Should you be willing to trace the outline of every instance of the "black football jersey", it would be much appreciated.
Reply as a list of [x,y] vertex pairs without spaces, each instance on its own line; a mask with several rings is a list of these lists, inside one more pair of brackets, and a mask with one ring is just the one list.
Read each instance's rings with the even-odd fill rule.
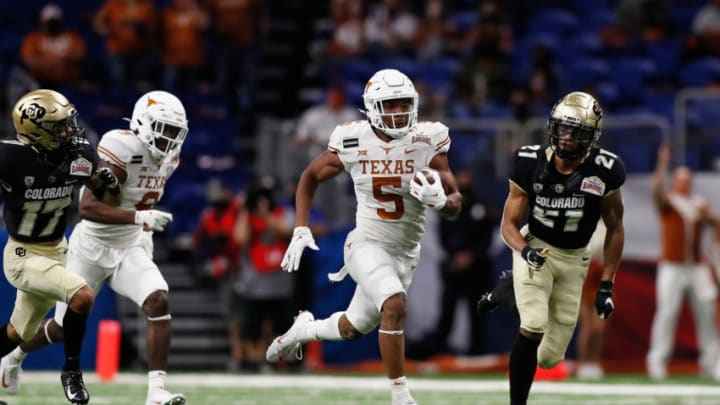
[[588,156],[575,172],[566,175],[558,172],[553,163],[553,151],[549,144],[523,146],[515,152],[510,180],[527,193],[529,206],[528,219],[529,230],[531,234],[550,244],[559,248],[570,249],[582,248],[588,244],[600,217],[600,203],[603,197],[620,188],[624,182],[626,175],[624,163],[620,157],[606,150],[599,148],[593,148]]
[[4,203],[3,218],[9,234],[15,239],[22,242],[38,242],[53,241],[64,235],[67,225],[68,211],[73,199],[73,190],[75,186],[84,184],[97,169],[98,159],[96,149],[84,138],[81,147],[61,164],[56,166],[50,165],[41,159],[40,153],[33,147],[17,140],[0,140],[0,182]]

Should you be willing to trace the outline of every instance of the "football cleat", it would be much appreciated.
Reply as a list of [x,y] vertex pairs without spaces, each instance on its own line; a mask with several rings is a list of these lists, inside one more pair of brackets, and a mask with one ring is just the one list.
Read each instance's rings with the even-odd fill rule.
[[90,396],[85,386],[81,370],[69,371],[63,370],[61,373],[61,381],[65,395],[69,402],[79,404],[86,404],[89,402]]
[[301,311],[296,317],[294,323],[286,333],[273,340],[273,341],[266,351],[266,360],[269,362],[276,362],[285,357],[295,354],[300,359],[302,358],[301,349],[302,343],[298,341],[298,333],[301,327],[314,320],[314,317],[312,313],[308,311]]
[[477,302],[476,311],[478,316],[484,316],[493,311],[501,305],[511,308],[515,308],[515,299],[513,285],[512,270],[504,270],[501,274],[494,290],[490,292],[485,292]]
[[145,405],[185,405],[185,397],[181,393],[173,394],[165,390],[155,390],[149,394]]
[[11,356],[7,354],[0,362],[0,372],[2,385],[8,395],[14,395],[18,392],[20,385],[19,375],[21,371],[20,363]]
[[409,399],[402,402],[393,402],[393,404],[391,405],[418,405],[418,402],[414,399]]

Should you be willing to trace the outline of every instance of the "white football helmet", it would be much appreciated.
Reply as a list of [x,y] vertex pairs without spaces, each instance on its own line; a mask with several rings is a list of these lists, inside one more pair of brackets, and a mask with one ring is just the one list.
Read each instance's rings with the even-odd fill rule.
[[[365,113],[371,125],[392,138],[399,138],[406,135],[415,128],[417,122],[418,102],[418,94],[411,80],[403,73],[395,69],[384,69],[375,73],[369,80],[363,94]],[[409,98],[411,104],[408,110],[403,112],[389,113],[384,112],[383,101]]]
[[150,91],[139,98],[135,104],[130,122],[130,128],[148,148],[152,156],[157,159],[161,159],[171,154],[179,153],[188,131],[188,123],[185,110],[180,100],[174,95],[164,91]]

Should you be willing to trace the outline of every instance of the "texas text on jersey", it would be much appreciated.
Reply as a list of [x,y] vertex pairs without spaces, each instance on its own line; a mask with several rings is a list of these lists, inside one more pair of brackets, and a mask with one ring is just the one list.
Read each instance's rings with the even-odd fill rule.
[[619,189],[625,181],[625,166],[621,158],[605,149],[593,148],[587,157],[574,173],[566,175],[558,172],[552,162],[553,152],[551,147],[546,144],[523,146],[515,152],[510,180],[528,194],[529,214],[528,223],[529,233],[556,247],[567,249],[577,249],[587,245],[594,231],[600,216],[600,202],[602,198]]
[[0,140],[0,182],[5,203],[3,217],[10,235],[16,240],[22,242],[39,242],[54,241],[64,235],[67,224],[67,213],[72,201],[74,185],[81,185],[87,181],[97,168],[98,159],[96,151],[86,139],[79,138],[79,148],[67,159],[67,163],[55,167],[48,165],[34,147],[16,140]]
[[448,152],[451,142],[448,128],[440,122],[419,122],[414,130],[407,135],[385,143],[378,138],[367,121],[355,121],[339,125],[332,134],[327,148],[338,155],[346,170],[352,176],[354,185],[357,204],[356,220],[358,229],[362,229],[367,236],[375,240],[383,241],[398,245],[413,247],[417,245],[424,231],[425,213],[425,206],[409,194],[409,185],[415,173],[428,165],[435,155]]

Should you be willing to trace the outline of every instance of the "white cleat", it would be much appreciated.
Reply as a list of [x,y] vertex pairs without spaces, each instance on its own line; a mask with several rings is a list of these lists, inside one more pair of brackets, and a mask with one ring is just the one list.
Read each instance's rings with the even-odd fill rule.
[[9,355],[5,355],[0,362],[0,367],[1,383],[7,394],[14,395],[18,392],[20,385],[20,380],[19,375],[21,371],[20,363]]
[[393,402],[393,404],[391,405],[419,405],[417,401],[413,399],[409,399],[402,402]]
[[145,405],[185,405],[185,398],[182,393],[174,394],[164,390],[156,390],[151,394],[149,394]]
[[266,351],[266,358],[268,362],[278,362],[281,358],[289,356],[292,354],[297,354],[303,344],[297,340],[298,332],[301,327],[314,320],[314,317],[312,313],[308,311],[301,311],[296,317],[293,324],[287,332],[273,340],[273,341]]

